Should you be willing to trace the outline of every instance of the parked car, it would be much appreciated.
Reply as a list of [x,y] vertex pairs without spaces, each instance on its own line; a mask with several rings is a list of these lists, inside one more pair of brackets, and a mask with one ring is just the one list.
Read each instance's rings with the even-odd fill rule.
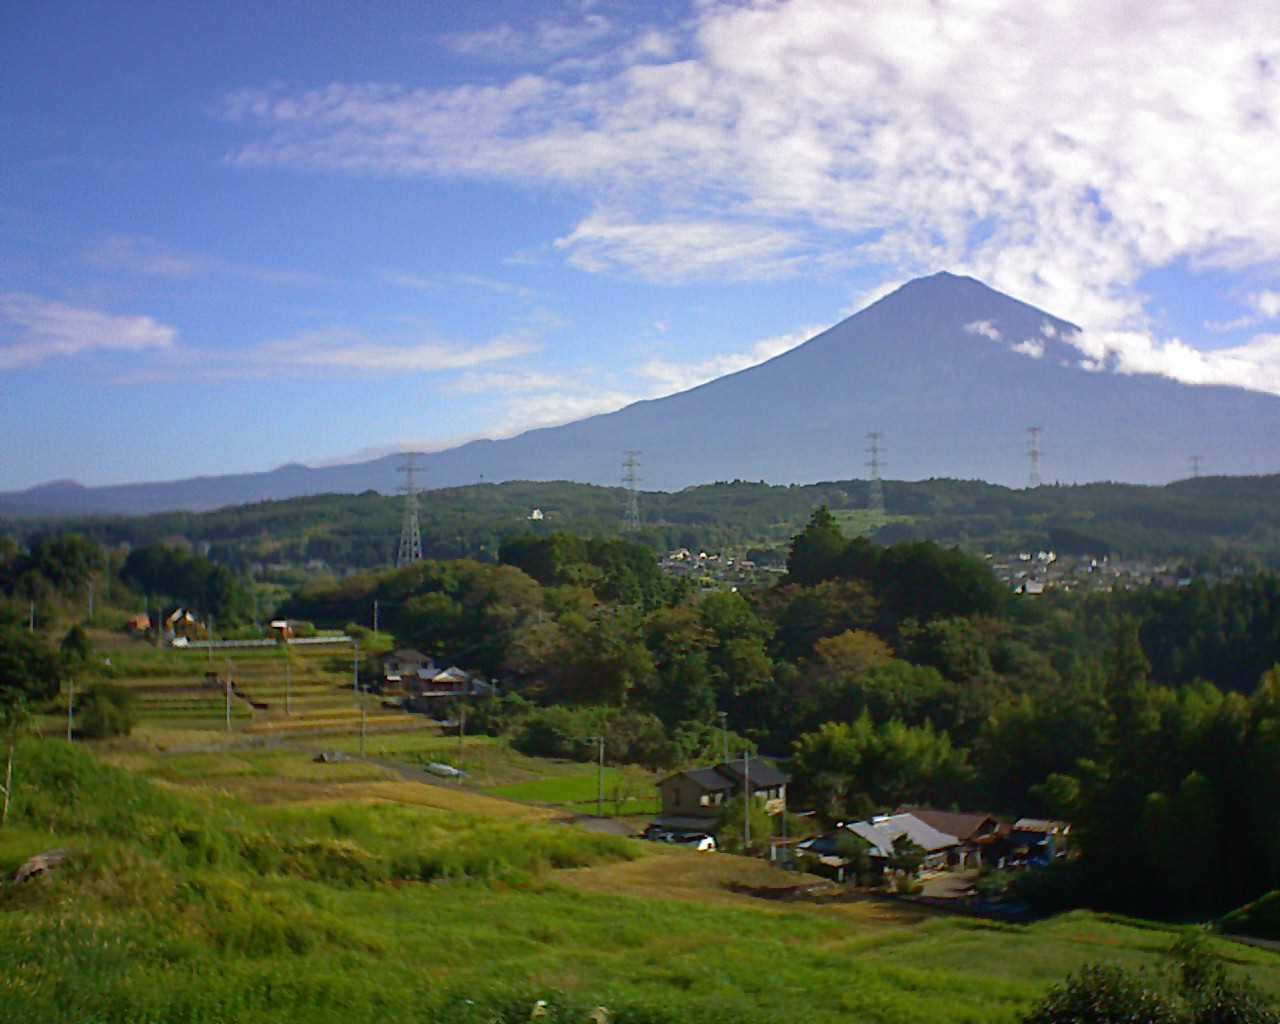
[[686,834],[676,835],[669,841],[675,844],[690,847],[699,851],[715,851],[717,847],[715,838],[709,834],[700,833]]
[[448,764],[432,762],[425,766],[426,771],[438,776],[449,778],[467,778],[467,773]]

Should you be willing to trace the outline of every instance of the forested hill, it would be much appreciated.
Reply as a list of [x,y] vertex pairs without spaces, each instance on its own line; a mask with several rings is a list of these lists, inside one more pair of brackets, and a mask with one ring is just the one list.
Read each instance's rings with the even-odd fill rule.
[[[785,486],[737,481],[639,495],[643,526],[636,538],[658,550],[680,547],[751,552],[759,559],[782,558],[787,541],[819,505],[829,505],[848,533],[868,533],[879,542],[926,538],[975,550],[1004,551],[1031,548],[1136,558],[1208,559],[1233,564],[1280,566],[1280,476],[1193,478],[1161,487],[1097,484],[1014,490],[977,481],[884,482],[886,515],[868,511],[868,483],[857,480]],[[22,541],[49,532],[79,532],[106,544],[187,541],[208,547],[213,560],[239,568],[254,563],[299,565],[319,559],[335,572],[388,565],[394,560],[403,507],[400,499],[369,492],[358,495],[325,495],[251,504],[204,513],[170,513],[146,516],[0,522],[0,531]],[[513,482],[434,490],[421,496],[421,523],[425,556],[495,558],[499,541],[516,533],[566,531],[585,536],[611,536],[621,531],[623,490],[564,482]]]

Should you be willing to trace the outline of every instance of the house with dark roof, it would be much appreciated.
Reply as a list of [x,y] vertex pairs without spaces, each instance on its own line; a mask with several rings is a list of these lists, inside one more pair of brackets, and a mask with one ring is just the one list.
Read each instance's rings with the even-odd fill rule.
[[437,671],[433,659],[429,656],[415,649],[409,648],[399,648],[385,655],[382,660],[383,676],[383,689],[393,691],[403,689],[412,689],[416,683]]
[[719,816],[723,805],[746,791],[765,804],[773,814],[785,805],[788,777],[764,759],[738,759],[706,768],[693,769],[672,774],[657,783],[662,802],[662,812],[654,824],[674,829],[708,830]]

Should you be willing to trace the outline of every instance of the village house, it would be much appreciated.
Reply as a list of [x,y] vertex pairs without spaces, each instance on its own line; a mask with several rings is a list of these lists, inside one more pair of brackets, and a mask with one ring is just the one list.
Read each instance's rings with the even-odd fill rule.
[[1062,821],[1030,818],[1020,818],[1014,824],[1008,836],[1006,847],[1008,862],[1014,864],[1044,865],[1065,854],[1068,837],[1070,833],[1070,825]]
[[419,651],[409,648],[399,648],[384,656],[382,660],[383,680],[383,689],[393,691],[403,689],[409,689],[411,685],[437,672],[433,659]]
[[188,608],[178,607],[164,619],[164,634],[170,641],[177,638],[196,639],[207,639],[208,635],[207,628]]
[[383,657],[383,675],[380,692],[389,693],[403,692],[406,696],[405,707],[414,711],[434,713],[441,698],[474,698],[491,696],[496,692],[495,687],[481,676],[467,671],[455,665],[441,671],[431,657],[411,648],[400,648]]
[[958,849],[959,843],[955,836],[942,832],[923,821],[913,813],[899,813],[874,817],[869,821],[860,821],[843,824],[832,831],[797,844],[797,851],[814,855],[822,865],[834,869],[842,879],[845,861],[839,852],[839,843],[842,833],[850,833],[863,839],[869,846],[869,857],[879,870],[883,870],[894,854],[894,844],[904,837],[924,851],[923,870],[936,870],[945,868]]
[[788,777],[767,761],[760,759],[738,759],[706,768],[693,769],[672,774],[657,783],[662,803],[662,813],[653,821],[655,825],[676,830],[712,831],[724,805],[748,789],[752,797],[765,803],[770,813],[779,813],[785,806]]
[[1010,830],[993,815],[981,812],[958,812],[906,806],[897,809],[898,814],[910,814],[939,832],[955,837],[956,847],[947,854],[947,866],[959,869],[981,866],[984,861],[994,864],[1000,855]]

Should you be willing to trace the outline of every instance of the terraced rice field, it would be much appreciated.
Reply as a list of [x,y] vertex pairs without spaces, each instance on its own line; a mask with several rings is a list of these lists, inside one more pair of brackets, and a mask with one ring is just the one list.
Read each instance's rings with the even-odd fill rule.
[[231,729],[274,736],[299,736],[358,733],[363,726],[370,734],[435,729],[428,720],[383,705],[379,698],[353,692],[352,651],[343,645],[297,648],[256,648],[188,651],[150,648],[140,644],[124,654],[129,668],[116,682],[129,688],[136,697],[140,724],[203,730],[226,729],[226,679],[233,681]]

